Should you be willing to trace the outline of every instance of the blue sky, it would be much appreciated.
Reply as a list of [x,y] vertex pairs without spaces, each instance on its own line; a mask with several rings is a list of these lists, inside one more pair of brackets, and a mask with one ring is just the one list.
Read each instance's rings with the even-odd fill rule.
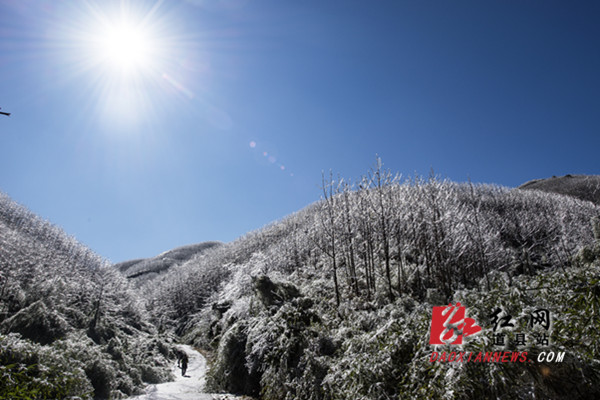
[[[0,107],[13,115],[0,118],[0,190],[114,262],[152,256],[174,247],[207,240],[229,241],[300,209],[319,198],[321,171],[331,169],[347,178],[359,178],[380,155],[386,168],[406,175],[436,173],[456,181],[470,180],[516,186],[531,179],[568,174],[600,174],[600,3],[589,1],[288,1],[200,0],[178,1],[0,1]],[[114,33],[135,32],[142,55],[131,48],[115,53]]]

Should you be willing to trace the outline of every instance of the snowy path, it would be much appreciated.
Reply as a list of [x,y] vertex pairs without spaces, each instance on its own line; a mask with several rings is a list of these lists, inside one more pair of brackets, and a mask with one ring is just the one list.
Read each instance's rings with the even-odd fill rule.
[[[173,382],[151,385],[146,390],[146,394],[130,398],[130,400],[204,400],[223,399],[222,395],[214,395],[203,393],[205,382],[206,366],[206,362],[205,358],[191,347],[186,345],[177,346],[188,354],[189,363],[185,378],[181,376],[181,371],[174,363],[172,371],[176,378]],[[235,399],[236,397],[232,396],[228,396],[224,398]]]

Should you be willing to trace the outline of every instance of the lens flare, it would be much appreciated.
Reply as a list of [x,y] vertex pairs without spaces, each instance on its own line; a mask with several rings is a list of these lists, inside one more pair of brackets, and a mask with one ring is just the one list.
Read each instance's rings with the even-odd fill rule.
[[[268,152],[266,151],[262,151],[258,148],[259,146],[256,141],[253,140],[249,142],[249,146],[251,149],[255,149],[259,150],[259,154],[263,156],[264,158],[268,163],[268,165],[272,165],[276,167],[280,171],[288,173],[290,177],[294,177],[294,174],[291,172],[286,172],[287,168],[283,163],[279,162],[277,162],[277,158]],[[259,147],[263,147],[262,145]]]

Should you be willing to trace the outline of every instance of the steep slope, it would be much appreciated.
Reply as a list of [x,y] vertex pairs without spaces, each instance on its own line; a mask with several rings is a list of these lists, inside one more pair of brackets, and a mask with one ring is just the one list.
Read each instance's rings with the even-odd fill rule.
[[138,285],[153,279],[166,272],[174,265],[183,263],[200,254],[208,249],[221,245],[223,243],[211,241],[179,247],[161,254],[153,258],[132,260],[114,264],[114,268],[118,269],[124,276],[133,281]]
[[[591,203],[537,191],[521,191],[489,185],[465,185],[431,179],[402,182],[377,169],[362,180],[357,191],[331,181],[326,188],[327,198],[285,219],[222,246],[167,272],[147,294],[158,323],[176,328],[192,344],[216,352],[209,379],[211,389],[256,395],[263,399],[402,398],[566,398],[576,392],[582,398],[598,397],[600,316],[593,310],[600,305],[600,244],[600,209]],[[430,346],[428,341],[433,307],[452,303],[466,304],[470,315],[484,330],[460,349],[449,345]],[[518,318],[525,318],[535,307],[548,308],[554,317],[548,348],[533,340],[540,330],[527,331],[528,342],[520,348],[514,343],[516,331],[506,330],[506,345],[497,345],[490,315],[498,307]],[[506,350],[524,351],[526,363],[430,363],[431,352],[502,352]],[[539,352],[567,350],[567,359],[560,365],[537,362]]]
[[146,383],[167,380],[171,376],[166,366],[170,350],[150,324],[144,306],[125,279],[107,265],[101,258],[56,227],[39,218],[0,192],[0,377],[0,398],[63,398],[71,396],[105,398],[139,393]]
[[571,174],[560,177],[554,176],[550,178],[533,180],[525,183],[519,187],[519,189],[532,190],[539,190],[545,192],[567,195],[584,200],[590,201],[600,206],[600,176],[596,175],[569,175]]

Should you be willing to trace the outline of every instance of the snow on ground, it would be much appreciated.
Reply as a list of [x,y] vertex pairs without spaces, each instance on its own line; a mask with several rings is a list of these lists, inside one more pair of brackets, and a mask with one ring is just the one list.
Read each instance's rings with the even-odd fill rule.
[[181,369],[174,363],[172,371],[176,381],[159,384],[150,385],[146,390],[146,394],[130,398],[130,400],[213,400],[226,398],[229,399],[239,399],[238,397],[226,395],[226,396],[203,393],[205,383],[206,365],[206,359],[198,352],[194,350],[189,345],[178,345],[179,348],[187,353],[189,362],[185,377],[181,376]]

